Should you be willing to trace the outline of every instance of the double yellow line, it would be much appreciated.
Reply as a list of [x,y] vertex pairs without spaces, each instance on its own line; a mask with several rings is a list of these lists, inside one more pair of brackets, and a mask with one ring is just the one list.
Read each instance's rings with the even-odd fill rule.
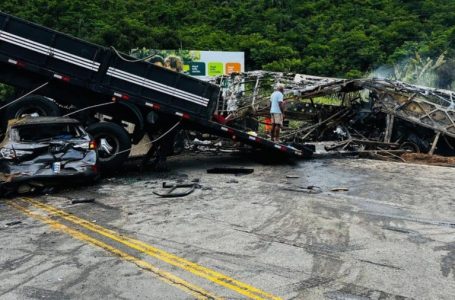
[[[224,287],[236,292],[248,298],[260,300],[265,299],[280,299],[280,298],[245,283],[239,281],[213,270],[207,268],[138,240],[122,235],[98,225],[65,212],[54,207],[35,200],[30,198],[21,198],[21,200],[33,206],[46,212],[50,215],[58,217],[64,220],[77,225],[106,238],[124,245],[130,248],[179,268]],[[11,201],[8,204],[28,215],[48,224],[54,228],[65,232],[76,238],[100,247],[120,257],[156,274],[163,280],[170,284],[176,286],[199,299],[219,299],[219,297],[170,273],[163,271],[156,267],[144,261],[130,255],[103,242],[74,229],[68,227],[52,219],[33,212]]]
[[185,292],[190,294],[199,299],[220,299],[220,298],[199,287],[192,284],[170,273],[161,270],[155,266],[149,263],[111,246],[101,241],[53,220],[47,217],[40,215],[10,201],[8,204],[29,216],[45,223],[55,229],[66,233],[80,240],[96,246],[100,247],[109,252],[120,257],[125,260],[135,264],[139,267],[155,274],[162,280],[171,285],[179,288]]

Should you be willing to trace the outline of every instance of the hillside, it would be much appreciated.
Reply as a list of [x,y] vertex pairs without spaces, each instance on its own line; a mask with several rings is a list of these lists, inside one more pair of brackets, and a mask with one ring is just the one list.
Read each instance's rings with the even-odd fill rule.
[[[377,69],[406,61],[417,53],[424,57],[436,58],[446,50],[446,57],[452,58],[455,41],[455,1],[445,0],[404,1],[394,0],[337,1],[321,0],[300,1],[292,0],[235,0],[213,1],[158,0],[153,1],[113,0],[93,0],[89,2],[78,0],[10,0],[0,3],[0,10],[106,46],[112,45],[124,51],[138,47],[168,49],[237,50],[246,52],[247,68],[298,72],[319,75],[357,77]],[[446,67],[449,71],[439,68],[439,72],[451,73],[452,67]],[[453,64],[449,58],[447,64]]]

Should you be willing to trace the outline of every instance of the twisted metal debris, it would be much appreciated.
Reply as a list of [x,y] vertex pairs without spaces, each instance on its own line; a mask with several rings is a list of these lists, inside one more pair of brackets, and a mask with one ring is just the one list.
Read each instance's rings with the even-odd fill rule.
[[325,151],[345,151],[386,150],[390,153],[407,151],[418,152],[439,153],[455,155],[454,141],[455,137],[455,92],[408,84],[402,82],[376,78],[354,79],[345,79],[321,77],[298,74],[281,73],[260,71],[255,71],[218,78],[215,81],[223,87],[223,96],[218,107],[219,113],[225,116],[228,121],[246,129],[257,131],[264,135],[268,133],[265,129],[261,132],[261,125],[269,113],[269,97],[275,85],[279,83],[285,85],[285,97],[287,105],[286,118],[290,122],[282,136],[285,141],[303,143],[326,142]]

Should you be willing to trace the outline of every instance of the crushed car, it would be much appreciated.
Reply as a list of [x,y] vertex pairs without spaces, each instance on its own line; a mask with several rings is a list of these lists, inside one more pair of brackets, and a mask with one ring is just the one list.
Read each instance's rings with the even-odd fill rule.
[[69,184],[94,181],[99,175],[97,162],[98,158],[96,143],[80,124],[78,120],[62,117],[26,117],[26,118],[10,120],[3,140],[0,144],[0,195],[7,196],[11,194],[32,192],[62,184]]

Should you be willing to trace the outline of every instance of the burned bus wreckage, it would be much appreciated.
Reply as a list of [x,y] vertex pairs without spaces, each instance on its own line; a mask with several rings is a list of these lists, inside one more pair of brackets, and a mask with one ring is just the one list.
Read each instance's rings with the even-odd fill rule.
[[400,156],[408,152],[444,155],[448,156],[455,155],[455,92],[408,84],[402,82],[376,78],[356,79],[342,79],[260,71],[254,71],[217,79],[223,88],[223,113],[227,121],[264,135],[268,133],[269,98],[274,86],[281,84],[285,85],[286,123],[281,138],[284,142],[295,146],[300,145],[312,146],[315,151],[315,156],[353,154],[372,156],[379,158],[395,158],[402,160]]

